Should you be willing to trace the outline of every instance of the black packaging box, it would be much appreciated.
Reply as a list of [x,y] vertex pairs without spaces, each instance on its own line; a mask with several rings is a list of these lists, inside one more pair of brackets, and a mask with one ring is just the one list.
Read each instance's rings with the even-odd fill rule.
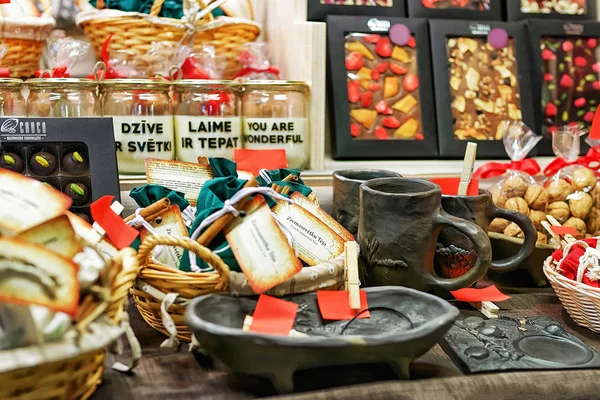
[[[347,5],[348,0],[307,0],[308,8],[307,13],[309,21],[325,21],[328,15],[370,16],[381,17],[406,17],[406,9],[405,0],[351,0],[355,5]],[[326,2],[334,4],[325,4]],[[376,5],[371,5],[373,3]]]
[[597,0],[586,0],[586,10],[584,14],[578,15],[555,12],[554,11],[549,13],[522,12],[521,3],[522,0],[505,0],[506,8],[506,14],[509,21],[537,18],[541,19],[552,20],[558,19],[575,20],[581,21],[582,20],[596,20],[597,14]]
[[481,10],[468,8],[453,7],[443,8],[431,8],[424,5],[422,0],[407,0],[408,13],[409,17],[435,18],[442,19],[461,19],[465,20],[469,19],[478,20],[502,20],[502,4],[501,0],[489,0],[489,8],[485,10]]

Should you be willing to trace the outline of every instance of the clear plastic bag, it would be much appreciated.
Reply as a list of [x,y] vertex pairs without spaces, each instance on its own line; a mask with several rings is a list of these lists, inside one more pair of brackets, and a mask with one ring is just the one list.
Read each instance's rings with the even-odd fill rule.
[[39,71],[35,74],[41,77],[52,77],[57,78],[70,76],[69,71],[80,61],[85,58],[90,48],[90,44],[73,38],[65,35],[64,31],[57,30],[53,32],[47,40],[48,61],[50,70],[44,71]]
[[587,166],[587,156],[579,157],[580,149],[580,137],[588,132],[573,126],[562,126],[553,135],[553,151],[558,158],[545,169],[546,173],[555,171],[557,166],[563,166],[552,174],[545,183],[548,193],[548,206],[546,212],[558,220],[564,226],[575,228],[578,232],[577,239],[599,235],[600,233],[600,194],[596,172]]
[[279,68],[272,66],[269,60],[269,49],[267,43],[261,42],[249,42],[242,46],[243,50],[239,56],[240,60],[244,67],[235,77],[236,79],[249,80],[279,80]]

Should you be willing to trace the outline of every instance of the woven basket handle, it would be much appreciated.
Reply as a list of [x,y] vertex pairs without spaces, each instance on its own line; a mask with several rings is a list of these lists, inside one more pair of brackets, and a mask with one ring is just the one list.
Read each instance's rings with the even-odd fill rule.
[[203,260],[212,266],[218,273],[226,285],[229,281],[230,270],[220,257],[209,249],[201,245],[197,242],[187,237],[178,237],[166,235],[150,235],[144,240],[139,249],[138,258],[140,265],[144,265],[148,263],[148,259],[154,249],[158,245],[162,245],[180,247],[193,252]]
[[111,295],[110,302],[107,308],[106,313],[112,320],[118,323],[121,317],[125,299],[127,298],[129,291],[139,272],[139,265],[135,250],[129,248],[125,248],[119,252],[113,261],[111,268],[119,270],[112,282],[111,289]]

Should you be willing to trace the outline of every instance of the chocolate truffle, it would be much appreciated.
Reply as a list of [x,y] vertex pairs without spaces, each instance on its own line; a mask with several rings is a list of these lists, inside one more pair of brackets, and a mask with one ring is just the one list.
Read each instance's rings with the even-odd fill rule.
[[73,205],[83,205],[87,203],[89,199],[90,195],[87,186],[81,183],[71,183],[66,186],[64,193],[73,199]]
[[23,171],[23,162],[20,156],[14,153],[6,153],[1,156],[0,162],[1,167],[15,172],[19,172],[19,173]]
[[83,174],[87,173],[88,169],[88,165],[87,161],[80,152],[75,151],[68,153],[63,157],[62,162],[62,167],[65,172],[71,174]]
[[51,154],[47,152],[39,152],[34,154],[31,158],[30,163],[30,167],[33,173],[42,176],[47,176],[51,174],[55,171],[56,167],[56,158]]

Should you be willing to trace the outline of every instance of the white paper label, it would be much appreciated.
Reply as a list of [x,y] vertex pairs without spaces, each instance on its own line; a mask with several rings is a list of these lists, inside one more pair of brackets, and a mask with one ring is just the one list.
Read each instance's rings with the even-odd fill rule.
[[113,116],[113,123],[115,139],[117,159],[120,173],[145,173],[144,159],[148,158],[173,160],[175,155],[174,148],[174,139],[173,116]]
[[285,149],[289,168],[301,169],[306,166],[309,156],[309,143],[308,118],[244,118],[243,122],[244,138],[244,148],[251,149]]
[[193,162],[197,162],[197,156],[210,157],[222,157],[233,159],[234,148],[242,148],[241,135],[241,117],[209,117],[187,116],[175,116],[176,148],[177,157],[180,161]]

